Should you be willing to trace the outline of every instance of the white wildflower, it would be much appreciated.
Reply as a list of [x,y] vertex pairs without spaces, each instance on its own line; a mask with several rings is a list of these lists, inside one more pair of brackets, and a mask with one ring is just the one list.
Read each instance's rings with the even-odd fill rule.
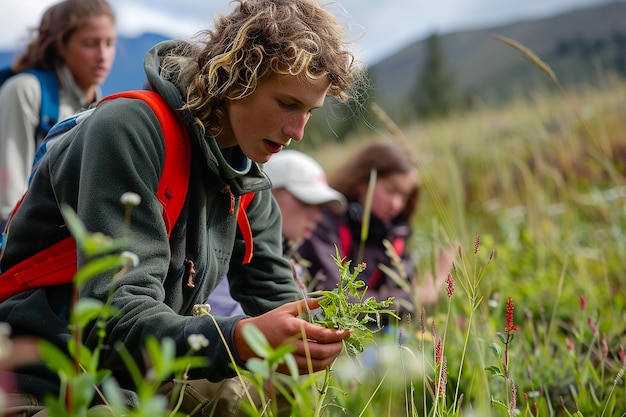
[[120,200],[123,205],[128,206],[137,206],[139,205],[141,201],[141,197],[137,194],[133,192],[126,192],[121,196]]
[[193,306],[192,310],[192,314],[195,318],[196,317],[203,315],[210,315],[211,307],[209,304],[197,304]]
[[202,348],[206,347],[210,344],[209,343],[208,339],[203,335],[199,334],[192,334],[188,337],[187,341],[192,351],[198,351]]
[[139,262],[139,258],[138,257],[135,253],[129,251],[125,251],[121,253],[121,257],[123,261],[123,265],[127,267],[134,267],[138,266]]

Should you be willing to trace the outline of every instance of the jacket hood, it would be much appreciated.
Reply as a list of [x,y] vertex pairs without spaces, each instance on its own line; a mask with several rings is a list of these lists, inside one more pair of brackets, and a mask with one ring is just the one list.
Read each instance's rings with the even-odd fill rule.
[[165,56],[182,41],[168,40],[157,44],[148,51],[144,58],[144,69],[149,87],[161,95],[171,107],[177,110],[190,132],[191,140],[196,142],[207,160],[208,167],[219,174],[230,188],[234,195],[240,195],[252,191],[258,191],[271,188],[271,184],[259,165],[248,158],[238,146],[225,149],[220,149],[214,139],[203,135],[203,131],[191,113],[187,110],[183,110],[185,93],[183,88],[161,75],[161,67]]

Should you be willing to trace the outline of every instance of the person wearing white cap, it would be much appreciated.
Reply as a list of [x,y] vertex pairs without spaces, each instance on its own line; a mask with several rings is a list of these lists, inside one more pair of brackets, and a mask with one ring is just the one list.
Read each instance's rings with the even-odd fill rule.
[[[304,153],[293,150],[283,150],[264,164],[263,170],[272,183],[272,193],[279,207],[282,217],[283,251],[284,255],[298,263],[298,257],[297,249],[303,242],[311,237],[318,223],[322,218],[322,210],[325,209],[336,215],[342,215],[347,210],[347,201],[343,194],[332,188],[328,185],[323,168],[312,158]],[[225,278],[211,294],[206,301],[210,305],[212,314],[224,316],[231,316],[245,314],[240,305],[230,295],[227,277]]]

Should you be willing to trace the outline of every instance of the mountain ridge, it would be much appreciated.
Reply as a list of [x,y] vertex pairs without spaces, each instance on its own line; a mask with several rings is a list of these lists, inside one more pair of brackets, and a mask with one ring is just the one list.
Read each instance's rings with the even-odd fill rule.
[[[600,6],[581,8],[547,18],[523,21],[481,29],[476,29],[438,35],[446,66],[455,77],[458,90],[481,94],[483,99],[496,94],[498,90],[506,88],[513,90],[530,80],[534,83],[543,75],[538,71],[530,71],[531,65],[520,53],[493,38],[494,33],[506,37],[518,42],[533,52],[549,65],[554,65],[560,69],[567,69],[554,55],[554,50],[561,41],[569,39],[584,39],[595,40],[610,37],[617,33],[626,34],[626,1],[617,1]],[[370,72],[375,83],[374,94],[380,104],[389,107],[392,111],[405,102],[416,86],[420,69],[427,57],[426,38],[410,44],[370,67]],[[586,67],[594,64],[578,60],[570,66],[570,70],[574,64]]]

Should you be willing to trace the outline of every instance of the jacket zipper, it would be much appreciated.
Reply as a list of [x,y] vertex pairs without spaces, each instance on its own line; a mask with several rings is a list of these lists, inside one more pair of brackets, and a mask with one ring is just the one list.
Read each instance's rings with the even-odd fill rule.
[[229,215],[233,215],[235,211],[235,197],[229,185],[226,185],[222,191],[222,192],[230,194],[229,195],[230,200],[230,204]]

